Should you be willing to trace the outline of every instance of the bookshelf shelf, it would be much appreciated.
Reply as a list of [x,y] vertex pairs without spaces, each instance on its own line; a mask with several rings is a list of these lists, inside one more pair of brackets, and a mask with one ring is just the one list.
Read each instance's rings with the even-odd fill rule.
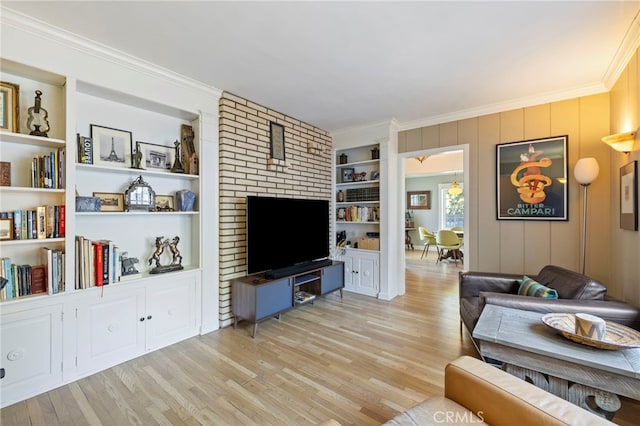
[[29,245],[47,244],[54,243],[58,243],[65,242],[65,238],[46,238],[44,239],[37,239],[15,240],[6,240],[0,241],[0,246],[8,246]]
[[26,144],[45,147],[66,147],[66,141],[61,139],[42,137],[38,136],[34,136],[27,134],[3,131],[0,131],[0,139],[3,142],[13,143]]
[[196,211],[185,211],[163,212],[157,212],[135,211],[131,211],[127,212],[77,212],[75,216],[92,216],[96,217],[111,216],[192,216],[200,214]]
[[9,193],[13,192],[14,193],[42,193],[63,194],[67,191],[65,189],[49,188],[39,188],[16,186],[9,187],[0,187],[0,193],[4,192]]
[[76,163],[76,169],[94,172],[105,172],[113,174],[121,174],[131,176],[155,176],[164,178],[188,180],[196,180],[200,178],[200,176],[191,174],[175,173],[129,168],[123,168],[99,166],[88,164],[82,164]]

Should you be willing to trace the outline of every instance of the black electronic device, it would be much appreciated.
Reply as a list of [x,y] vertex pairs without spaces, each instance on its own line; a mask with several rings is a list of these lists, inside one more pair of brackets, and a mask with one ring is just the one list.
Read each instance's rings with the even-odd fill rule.
[[[293,274],[318,267],[316,261],[326,259],[329,255],[329,200],[247,196],[246,203],[247,249],[247,273],[252,274],[267,271],[265,275],[271,278],[281,277],[283,273]],[[283,269],[282,274],[278,270]]]

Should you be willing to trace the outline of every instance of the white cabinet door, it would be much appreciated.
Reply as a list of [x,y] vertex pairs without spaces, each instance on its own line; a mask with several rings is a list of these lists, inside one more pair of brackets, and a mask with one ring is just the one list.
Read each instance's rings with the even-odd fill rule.
[[31,309],[13,313],[3,314],[0,318],[0,326],[2,331],[0,353],[1,351],[0,367],[5,375],[0,381],[0,391],[2,407],[60,385],[62,380],[62,304]]
[[345,290],[355,292],[356,288],[354,282],[354,256],[350,254],[345,253],[338,259],[344,262],[344,278]]
[[178,280],[172,278],[168,275],[155,281],[147,287],[147,302],[145,322],[147,328],[146,332],[147,339],[146,350],[153,350],[196,335],[198,331],[197,327],[196,308],[195,304],[196,298],[196,282],[195,275],[190,275]]
[[129,289],[108,289],[101,295],[95,291],[93,301],[89,298],[77,308],[77,367],[80,374],[104,369],[140,355],[144,353],[145,313],[145,288]]
[[363,252],[358,255],[356,279],[356,292],[366,295],[377,297],[379,290],[379,253],[369,253]]
[[338,259],[345,262],[344,268],[345,278],[345,290],[355,292],[361,294],[377,297],[379,290],[379,253],[352,249],[346,249],[344,254]]

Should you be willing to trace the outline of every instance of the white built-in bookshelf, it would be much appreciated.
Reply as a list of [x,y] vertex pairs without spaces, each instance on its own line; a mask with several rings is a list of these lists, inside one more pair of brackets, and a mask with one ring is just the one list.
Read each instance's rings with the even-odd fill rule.
[[[0,64],[1,80],[19,87],[18,127],[0,131],[1,161],[11,164],[10,185],[0,187],[0,219],[8,219],[17,212],[57,206],[57,221],[63,220],[63,233],[50,233],[41,238],[23,238],[1,233],[0,256],[4,263],[38,269],[48,256],[59,255],[55,270],[59,275],[55,290],[48,271],[44,292],[38,277],[32,295],[24,286],[8,293],[2,289],[0,305],[0,320],[4,377],[0,382],[0,406],[11,404],[164,346],[217,328],[217,280],[203,280],[203,276],[217,276],[217,259],[213,259],[218,232],[210,221],[218,214],[213,190],[206,192],[202,186],[217,187],[217,118],[219,91],[104,48],[59,32],[3,8],[2,19],[3,52]],[[182,126],[192,126],[194,149],[201,162],[197,173],[176,173],[166,168],[145,167],[133,170],[131,162],[79,164],[77,136],[92,137],[91,125],[130,132],[133,149],[139,141],[159,147],[159,153],[175,152],[174,141],[180,141]],[[121,272],[118,260],[124,251],[127,259],[136,259],[137,274],[112,274],[102,282],[80,281],[77,238],[102,242],[113,250],[108,267]],[[132,182],[141,177],[158,196],[173,197],[174,208],[155,211],[128,211],[110,203],[110,194],[124,194]],[[183,269],[154,275],[150,261],[158,237],[170,240],[177,236]],[[27,110],[34,102],[35,90],[40,90],[50,126],[48,137],[28,135]],[[32,159],[51,155],[59,188],[32,188]],[[76,211],[76,196],[92,197],[101,193],[110,211]],[[175,193],[186,190],[196,194],[194,209],[178,212]],[[173,262],[168,246],[161,258],[163,266]]]

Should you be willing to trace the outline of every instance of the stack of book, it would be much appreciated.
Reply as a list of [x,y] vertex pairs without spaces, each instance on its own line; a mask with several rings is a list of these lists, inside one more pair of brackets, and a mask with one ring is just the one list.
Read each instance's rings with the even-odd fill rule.
[[34,188],[46,188],[61,189],[65,187],[65,149],[61,148],[46,155],[33,158],[31,168],[31,186]]
[[81,289],[112,284],[121,281],[122,261],[122,251],[110,240],[92,240],[88,239],[83,236],[76,236],[75,241],[76,256],[75,257],[75,270],[76,274],[75,289]]
[[19,265],[12,262],[11,258],[4,257],[0,259],[0,301],[15,299],[27,296],[42,294],[55,294],[65,290],[65,273],[64,269],[65,255],[63,250],[57,249],[52,249],[44,247],[42,250],[42,264],[38,265]]
[[12,219],[13,223],[13,240],[20,240],[54,238],[63,238],[65,235],[65,205],[49,205],[45,206],[38,206],[32,209],[19,210],[0,212],[0,218]]

